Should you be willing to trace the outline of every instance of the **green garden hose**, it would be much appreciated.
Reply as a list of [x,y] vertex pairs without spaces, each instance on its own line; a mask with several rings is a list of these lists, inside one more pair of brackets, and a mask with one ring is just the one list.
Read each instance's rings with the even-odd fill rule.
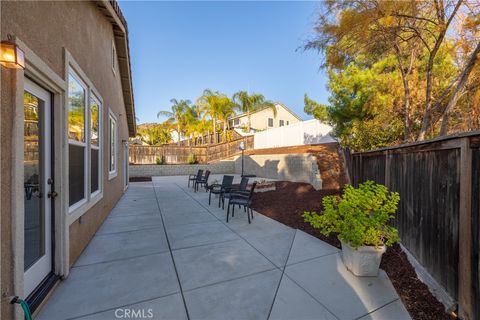
[[16,303],[20,304],[24,313],[25,319],[26,320],[32,320],[32,316],[28,305],[26,301],[23,300],[18,298],[18,296],[16,296],[11,300],[11,304],[15,304]]

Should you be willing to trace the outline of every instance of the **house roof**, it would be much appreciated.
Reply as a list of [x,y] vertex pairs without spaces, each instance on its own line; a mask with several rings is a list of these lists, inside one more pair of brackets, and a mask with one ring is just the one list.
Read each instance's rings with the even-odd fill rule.
[[99,1],[94,1],[99,9],[111,23],[113,28],[115,45],[120,72],[121,81],[127,121],[129,133],[130,136],[135,136],[136,132],[136,122],[132,81],[131,70],[129,45],[128,34],[128,28],[127,23],[116,0],[101,0]]
[[[279,102],[275,102],[273,103],[277,106],[281,106],[282,107],[296,118],[300,121],[302,121],[302,119],[285,105]],[[239,118],[241,118],[247,116],[247,113],[241,113],[243,114],[236,115],[232,117],[229,118],[229,120],[233,120]],[[270,107],[264,107],[266,108],[262,108],[250,114],[252,115],[262,111],[269,108]]]

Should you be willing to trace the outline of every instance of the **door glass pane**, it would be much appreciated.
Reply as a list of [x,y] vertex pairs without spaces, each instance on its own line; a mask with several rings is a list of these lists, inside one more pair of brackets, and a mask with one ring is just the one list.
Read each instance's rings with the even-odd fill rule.
[[41,172],[41,157],[40,124],[41,110],[44,105],[43,101],[25,90],[24,95],[24,195],[24,207],[25,211],[24,230],[25,234],[24,253],[24,267],[26,271],[36,261],[45,254],[45,237],[43,201],[41,186],[41,182],[43,178]]

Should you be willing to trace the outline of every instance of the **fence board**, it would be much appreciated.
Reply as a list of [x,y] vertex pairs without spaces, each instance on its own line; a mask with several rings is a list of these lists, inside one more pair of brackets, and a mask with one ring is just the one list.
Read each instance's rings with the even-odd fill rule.
[[475,319],[480,319],[480,148],[472,149],[472,241],[472,275],[473,297]]
[[393,191],[399,192],[401,197],[397,217],[393,223],[398,229],[404,246],[408,249],[430,274],[454,299],[458,299],[460,314],[470,318],[480,319],[480,251],[480,133],[469,133],[462,135],[402,146],[361,153],[354,153],[349,157],[352,184],[356,186],[363,181],[372,180],[386,185]]

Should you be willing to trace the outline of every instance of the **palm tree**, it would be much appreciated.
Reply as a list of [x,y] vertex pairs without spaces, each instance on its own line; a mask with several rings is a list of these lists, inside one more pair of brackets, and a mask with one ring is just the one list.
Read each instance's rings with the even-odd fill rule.
[[201,97],[197,98],[197,103],[203,115],[203,118],[210,117],[213,121],[213,132],[215,137],[213,142],[217,142],[216,136],[217,128],[217,120],[221,112],[222,104],[225,102],[222,102],[224,96],[217,91],[213,91],[209,89],[205,89]]
[[235,110],[237,107],[233,102],[231,99],[224,95],[220,98],[219,102],[220,106],[218,115],[218,119],[222,121],[223,123],[223,128],[224,142],[227,142],[227,137],[228,121],[231,116],[235,115]]
[[277,112],[275,104],[265,99],[265,97],[261,94],[253,93],[250,95],[245,91],[239,91],[234,94],[232,98],[235,104],[240,111],[247,114],[248,122],[247,129],[249,133],[251,129],[251,114],[254,112],[264,108],[270,108],[273,112],[275,118],[277,114]]
[[171,104],[172,102],[171,111],[167,111],[163,110],[157,113],[157,118],[163,116],[168,117],[168,121],[174,122],[178,136],[177,142],[180,144],[180,142],[183,130],[184,130],[183,125],[184,122],[182,118],[183,118],[185,113],[190,106],[191,105],[191,101],[187,99],[187,100],[180,99],[180,101],[174,98],[170,100]]

